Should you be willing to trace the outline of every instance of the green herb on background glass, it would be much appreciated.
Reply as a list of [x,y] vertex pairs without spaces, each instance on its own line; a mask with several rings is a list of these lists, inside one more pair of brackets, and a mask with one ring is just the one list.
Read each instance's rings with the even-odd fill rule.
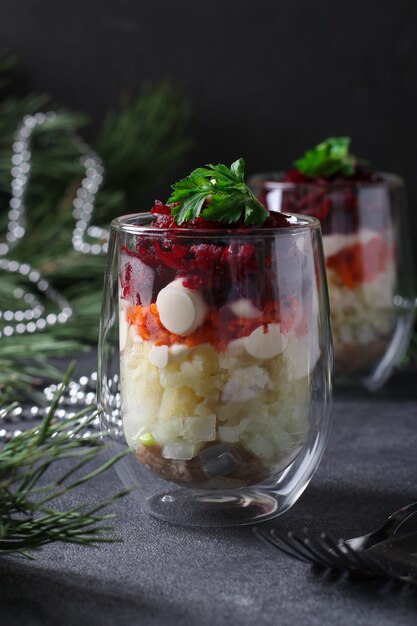
[[318,176],[329,177],[339,173],[347,177],[352,177],[355,173],[358,165],[366,163],[348,152],[351,140],[349,137],[331,137],[309,150],[299,159],[294,162],[294,166],[303,174],[309,177],[313,178]]

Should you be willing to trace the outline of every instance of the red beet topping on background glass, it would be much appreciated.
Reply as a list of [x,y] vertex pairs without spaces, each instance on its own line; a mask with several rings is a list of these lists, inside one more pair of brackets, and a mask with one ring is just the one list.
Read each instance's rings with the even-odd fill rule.
[[[358,228],[357,212],[358,204],[356,185],[360,185],[382,182],[383,178],[363,161],[349,153],[350,138],[345,137],[330,138],[308,151],[294,163],[295,167],[288,170],[278,178],[271,179],[271,183],[275,182],[289,183],[289,187],[283,195],[281,208],[282,212],[307,214],[318,218],[321,222],[323,234],[338,232],[344,234],[355,232]],[[374,217],[372,213],[364,217],[370,224],[361,224],[372,228],[379,220],[379,214]],[[258,195],[260,200],[267,207],[267,189]],[[370,205],[370,209],[374,212],[378,212],[378,207]],[[296,185],[292,190],[291,184]]]
[[384,382],[403,353],[409,333],[411,316],[398,305],[404,296],[398,297],[400,292],[409,293],[411,283],[409,255],[404,210],[405,206],[404,183],[397,175],[376,172],[349,152],[350,139],[346,137],[328,139],[307,152],[285,172],[259,174],[251,178],[250,185],[256,196],[269,210],[311,215],[321,220],[330,302],[336,375],[339,380],[361,380],[370,388],[376,388]]

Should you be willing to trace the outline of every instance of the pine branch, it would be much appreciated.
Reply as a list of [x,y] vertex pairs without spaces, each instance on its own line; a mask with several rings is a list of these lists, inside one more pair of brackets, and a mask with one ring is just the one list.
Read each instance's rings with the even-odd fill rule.
[[59,337],[53,332],[39,333],[31,335],[22,335],[8,338],[3,336],[0,342],[0,395],[2,404],[14,401],[18,398],[39,402],[44,401],[44,396],[40,390],[49,382],[62,379],[62,373],[57,367],[53,366],[50,359],[64,357],[87,350],[88,346],[80,339],[75,338],[68,332],[69,338]]
[[[9,92],[0,91],[0,237],[5,232],[10,195],[12,146],[15,133],[25,115],[47,110],[59,111],[55,119],[34,130],[31,177],[25,201],[27,208],[27,234],[9,257],[34,266],[61,293],[69,300],[75,315],[67,324],[54,326],[27,336],[2,337],[0,344],[0,393],[3,398],[36,397],[36,385],[52,376],[56,379],[58,372],[47,365],[49,358],[70,354],[97,341],[105,258],[101,256],[93,257],[76,253],[72,246],[72,232],[74,227],[73,200],[84,174],[80,161],[80,153],[73,134],[80,133],[86,121],[84,116],[56,108],[46,95],[31,94],[23,98],[14,96],[10,71],[16,63],[14,58],[0,54],[0,79]],[[97,193],[93,224],[108,224],[116,215],[131,211],[133,203],[161,181],[167,170],[184,155],[190,146],[187,130],[189,111],[188,104],[167,85],[145,87],[139,97],[119,111],[108,115],[93,147],[103,159],[106,173],[104,187]],[[12,295],[16,286],[26,290],[30,287],[25,279],[18,275],[1,272],[0,288],[1,306],[14,310],[21,308]],[[56,312],[52,305],[40,297],[48,312]],[[27,362],[28,353],[34,358]]]
[[[159,86],[145,85],[139,97],[128,106],[124,106],[119,112],[108,114],[104,122],[96,144],[97,150],[105,162],[107,170],[106,181],[110,189],[122,188],[126,195],[128,205],[140,199],[153,188],[161,183],[172,168],[189,150],[192,143],[187,135],[190,113],[189,104],[177,95],[169,84],[165,83]],[[104,217],[98,209],[97,214],[98,220]]]
[[[72,373],[69,369],[62,385],[41,425],[26,431],[14,438],[0,450],[0,553],[36,549],[55,541],[93,545],[105,541],[115,541],[108,534],[112,527],[101,524],[114,516],[101,513],[105,508],[130,490],[125,490],[94,507],[79,506],[64,510],[57,509],[50,503],[98,476],[116,463],[126,452],[99,463],[102,447],[96,445],[101,437],[99,433],[93,434],[87,439],[78,436],[96,416],[85,411],[65,420],[57,421],[56,412],[59,398],[64,391]],[[49,479],[51,471],[62,470],[57,479]],[[70,469],[61,469],[63,461],[71,461]],[[3,417],[11,407],[0,412]],[[95,467],[89,469],[91,462]]]

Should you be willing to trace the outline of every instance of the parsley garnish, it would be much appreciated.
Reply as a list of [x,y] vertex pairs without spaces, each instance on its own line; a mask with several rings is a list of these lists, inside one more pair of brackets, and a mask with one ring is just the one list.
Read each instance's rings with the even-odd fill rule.
[[243,218],[245,225],[261,225],[270,214],[255,197],[244,182],[244,162],[242,158],[231,164],[230,168],[223,164],[214,165],[209,164],[204,167],[195,169],[189,176],[172,185],[173,192],[168,200],[169,204],[176,204],[171,210],[173,216],[178,224],[195,219],[201,215],[206,219],[231,224]]
[[294,162],[295,167],[303,174],[312,178],[319,176],[329,177],[335,174],[340,173],[347,177],[354,176],[358,164],[364,162],[349,153],[350,137],[332,137],[319,144],[314,148],[306,152],[304,156]]

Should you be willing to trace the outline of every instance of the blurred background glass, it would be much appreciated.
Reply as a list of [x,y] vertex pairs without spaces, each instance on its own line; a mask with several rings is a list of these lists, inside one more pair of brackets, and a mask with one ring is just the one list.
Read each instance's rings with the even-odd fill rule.
[[281,182],[283,176],[278,173],[254,175],[249,182],[256,196],[269,210],[312,215],[321,219],[329,293],[335,360],[335,373],[337,382],[361,382],[369,389],[374,390],[382,386],[394,369],[401,361],[408,346],[414,317],[414,301],[415,295],[410,232],[404,184],[399,177],[389,174],[380,174],[377,182],[347,182],[297,183]]

